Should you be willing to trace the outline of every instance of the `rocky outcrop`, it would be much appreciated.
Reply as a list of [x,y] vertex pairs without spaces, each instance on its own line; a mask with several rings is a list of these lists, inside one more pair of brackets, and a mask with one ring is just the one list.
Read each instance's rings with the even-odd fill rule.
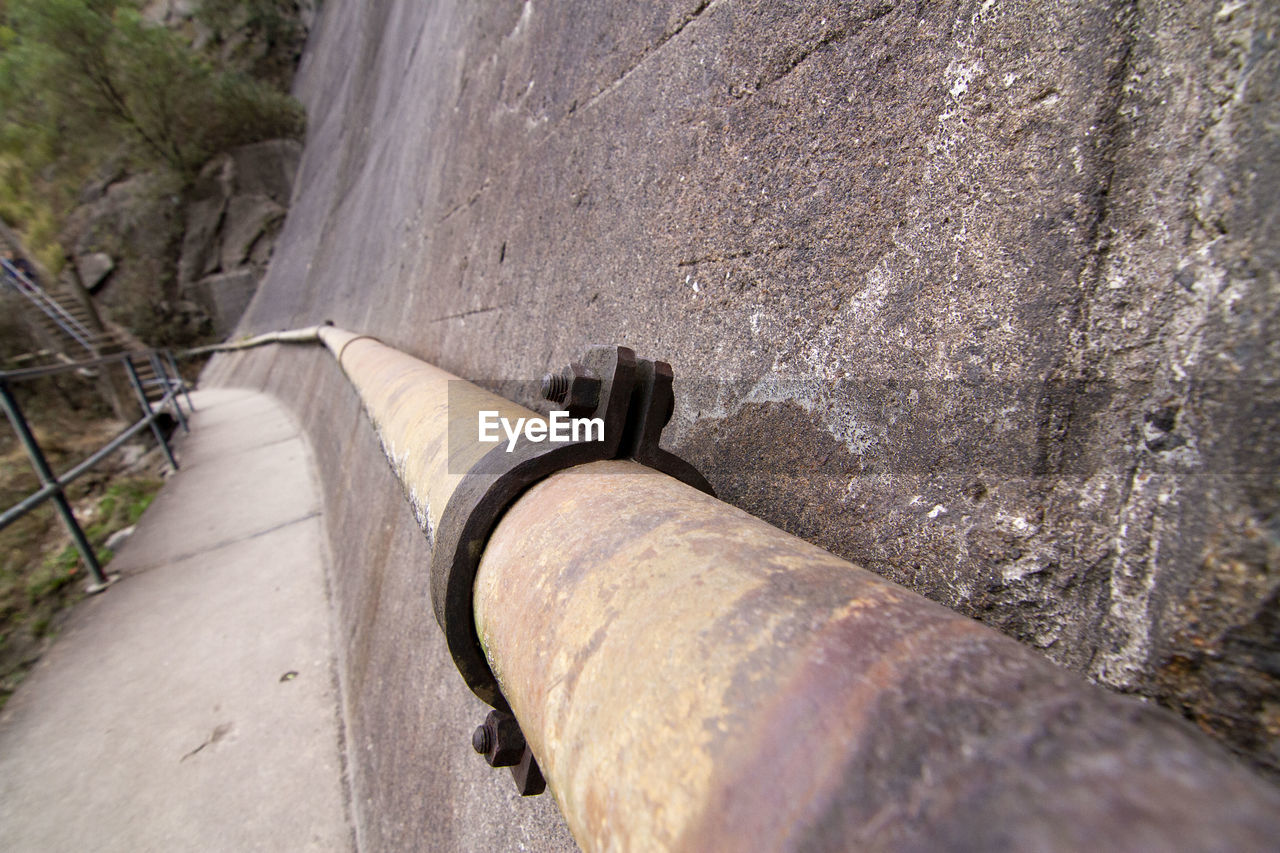
[[275,239],[287,211],[302,146],[294,140],[268,140],[221,153],[204,168],[191,189],[184,192],[169,179],[154,175],[130,175],[122,170],[110,170],[84,190],[81,206],[72,213],[62,239],[71,248],[75,271],[109,314],[150,342],[179,342],[228,334],[251,299],[271,257]]
[[211,322],[213,333],[221,338],[230,332],[249,302],[265,269],[289,203],[302,145],[292,140],[272,140],[236,149],[215,158],[201,172],[192,191],[186,214],[186,224],[178,267],[178,289],[183,298],[199,305]]
[[243,267],[227,272],[207,276],[198,283],[200,303],[206,307],[213,327],[221,338],[227,337],[234,328],[251,301],[259,283],[259,275],[253,267]]
[[[137,171],[121,152],[107,156],[63,224],[59,239],[68,257],[61,276],[89,289],[108,316],[150,343],[176,345],[200,342],[228,332],[251,297],[270,257],[274,238],[287,209],[301,146],[292,140],[273,140],[246,146],[215,156],[191,187],[188,176]],[[282,90],[288,90],[315,14],[315,0],[272,0],[248,4],[199,0],[146,0],[139,9],[149,21],[178,33],[203,60],[220,70],[243,74]]]
[[183,33],[196,50],[203,51],[221,67],[234,68],[285,87],[289,84],[316,14],[316,0],[274,0],[270,2],[205,4],[203,0],[151,0],[143,5],[143,14],[156,23]]
[[82,193],[80,206],[71,212],[60,240],[69,251],[72,263],[62,271],[64,277],[77,274],[107,314],[149,341],[171,340],[198,335],[206,323],[194,304],[183,314],[173,284],[173,271],[183,220],[181,191],[171,180],[152,174],[131,175],[121,168],[109,168]]

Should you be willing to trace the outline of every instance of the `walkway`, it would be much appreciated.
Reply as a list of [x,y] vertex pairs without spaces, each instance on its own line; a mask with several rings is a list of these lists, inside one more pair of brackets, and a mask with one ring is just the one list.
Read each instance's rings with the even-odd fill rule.
[[197,392],[191,433],[176,442],[181,471],[170,479],[107,571],[121,573],[122,581],[78,606],[61,635],[0,715],[0,849],[12,853],[75,851],[346,851],[353,845],[343,780],[342,741],[322,546],[323,520],[307,447],[291,417],[272,399],[252,392],[214,390]]

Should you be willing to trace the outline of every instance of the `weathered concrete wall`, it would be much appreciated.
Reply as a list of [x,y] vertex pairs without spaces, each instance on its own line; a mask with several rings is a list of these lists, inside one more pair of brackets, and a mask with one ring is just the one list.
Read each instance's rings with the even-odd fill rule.
[[[698,464],[726,500],[1020,638],[1085,676],[1168,703],[1262,767],[1280,767],[1280,678],[1277,387],[1280,371],[1280,98],[1279,9],[1271,3],[1003,3],[523,2],[332,2],[325,4],[299,77],[311,127],[293,204],[269,273],[240,330],[254,332],[332,319],[470,377],[533,378],[594,342],[621,342],[672,362],[681,384],[668,445]],[[265,385],[300,408],[331,471],[327,485],[349,666],[354,777],[370,850],[488,830],[494,846],[515,845],[524,815],[554,821],[542,805],[502,803],[505,783],[464,751],[476,715],[446,663],[427,612],[424,548],[352,397],[320,354],[292,351],[221,358],[210,374],[219,381]]]

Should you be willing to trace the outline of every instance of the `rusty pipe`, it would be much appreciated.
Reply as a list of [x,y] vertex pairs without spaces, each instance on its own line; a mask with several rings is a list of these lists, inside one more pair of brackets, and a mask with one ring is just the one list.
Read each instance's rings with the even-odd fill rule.
[[477,627],[486,655],[574,835],[586,850],[769,850],[932,849],[1017,850],[1263,850],[1280,840],[1280,793],[1172,714],[1086,684],[1013,640],[650,469],[626,461],[598,462],[554,474],[525,493],[504,515],[484,551],[473,594]]
[[420,526],[432,541],[447,502],[470,468],[495,446],[478,441],[477,423],[480,410],[494,411],[506,419],[544,419],[538,414],[385,344],[372,336],[353,332],[328,324],[293,329],[272,332],[184,351],[183,356],[236,351],[275,344],[320,344],[329,351],[355,390],[381,442],[384,454],[404,489]]
[[[1088,685],[1011,639],[635,462],[611,460],[561,471],[533,486],[508,508],[484,548],[474,587],[475,624],[483,649],[576,839],[588,850],[1082,849],[1269,850],[1280,835],[1280,793],[1169,712]],[[471,442],[479,409],[496,409],[509,418],[537,415],[368,337],[320,326],[314,332],[354,385],[428,538],[467,469],[493,447]]]
[[510,420],[542,416],[370,337],[333,327],[317,328],[317,338],[328,349],[354,387],[380,439],[387,460],[401,482],[420,526],[432,541],[447,502],[472,466],[495,446],[478,440],[478,413],[489,409]]

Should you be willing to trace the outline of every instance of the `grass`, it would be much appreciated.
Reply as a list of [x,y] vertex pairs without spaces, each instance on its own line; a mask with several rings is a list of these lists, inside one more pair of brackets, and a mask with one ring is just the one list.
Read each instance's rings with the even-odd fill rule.
[[[51,641],[71,608],[84,597],[89,574],[53,506],[47,503],[0,532],[0,708],[6,702]],[[153,500],[162,482],[157,476],[124,470],[119,460],[108,460],[98,469],[84,476],[67,490],[74,511],[101,564],[105,567],[114,555],[104,544],[114,533],[136,523]],[[39,442],[55,471],[63,470],[107,441],[122,425],[94,409],[56,413],[33,399],[27,410]],[[20,444],[7,427],[0,441],[0,509],[7,508],[37,488],[38,481]]]

